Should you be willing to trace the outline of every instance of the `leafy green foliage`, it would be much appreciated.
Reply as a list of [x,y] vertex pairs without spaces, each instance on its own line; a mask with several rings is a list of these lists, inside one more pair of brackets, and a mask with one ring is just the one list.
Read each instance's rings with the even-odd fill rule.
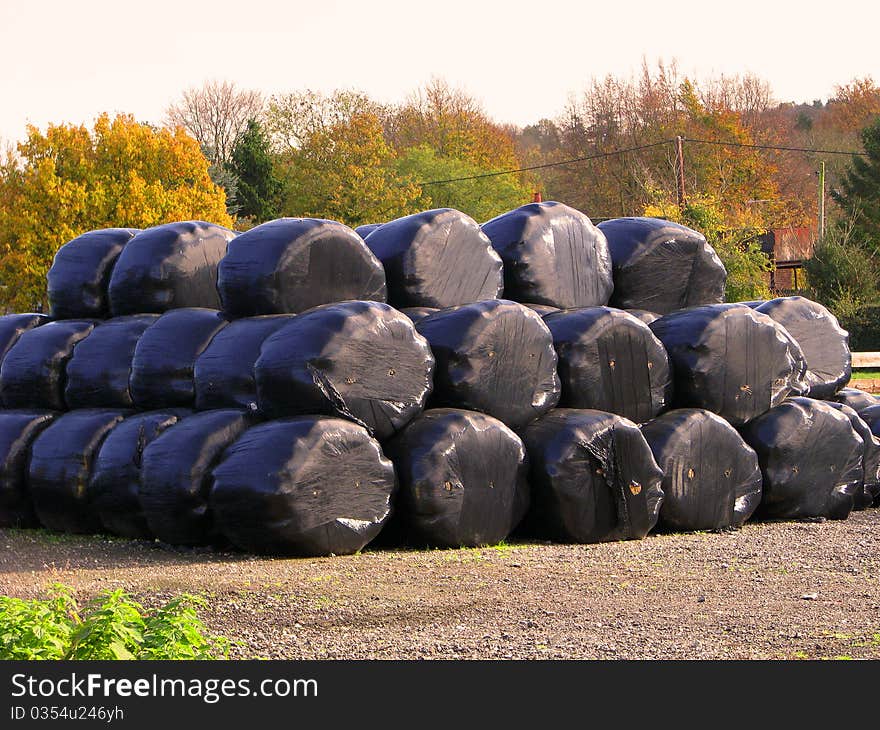
[[204,625],[198,617],[196,607],[205,605],[204,599],[185,593],[152,611],[147,611],[122,589],[104,592],[88,603],[81,613],[70,588],[55,583],[46,599],[24,600],[0,595],[0,660],[17,659],[29,660],[50,659],[90,660],[141,659],[155,660],[228,658],[231,643],[227,638],[206,633]]
[[853,235],[857,243],[866,245],[874,251],[880,252],[880,117],[862,130],[861,137],[867,157],[854,156],[848,169],[840,181],[840,190],[833,193],[834,198],[841,208],[853,221]]

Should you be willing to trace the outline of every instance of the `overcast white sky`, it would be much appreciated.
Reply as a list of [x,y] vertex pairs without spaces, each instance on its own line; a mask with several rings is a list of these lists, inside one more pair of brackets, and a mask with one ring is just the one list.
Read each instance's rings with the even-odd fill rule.
[[133,113],[141,121],[161,122],[166,106],[186,88],[216,77],[270,93],[304,89],[358,88],[383,101],[399,101],[434,74],[468,90],[497,120],[525,124],[561,113],[567,99],[594,77],[631,74],[643,60],[676,59],[682,72],[700,76],[753,72],[770,81],[779,101],[827,99],[835,85],[866,74],[880,81],[880,54],[877,42],[880,4],[871,1],[821,3],[765,0],[636,2],[632,1],[506,0],[438,0],[428,3],[387,0],[291,0],[282,3],[269,0],[63,0],[0,0],[0,139],[21,140],[27,121],[42,127],[51,122],[90,123],[101,111]]

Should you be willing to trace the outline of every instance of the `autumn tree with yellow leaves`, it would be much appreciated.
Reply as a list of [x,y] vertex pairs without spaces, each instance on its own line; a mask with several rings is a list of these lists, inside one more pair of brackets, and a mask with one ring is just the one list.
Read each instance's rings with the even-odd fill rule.
[[59,247],[84,232],[105,227],[143,228],[179,220],[202,220],[229,227],[233,222],[226,212],[224,191],[210,180],[207,161],[195,140],[182,129],[155,129],[123,114],[111,119],[106,113],[98,118],[92,129],[69,124],[50,125],[44,132],[30,125],[27,137],[0,165],[0,305],[9,310],[25,311],[46,305],[46,274]]

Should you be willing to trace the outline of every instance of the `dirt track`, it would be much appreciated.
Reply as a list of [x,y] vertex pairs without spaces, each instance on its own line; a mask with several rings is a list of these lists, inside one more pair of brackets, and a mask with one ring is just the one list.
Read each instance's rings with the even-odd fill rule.
[[856,513],[845,522],[749,524],[739,532],[722,534],[654,535],[643,541],[592,545],[521,544],[483,549],[436,551],[366,551],[359,555],[318,559],[266,559],[232,553],[174,550],[155,543],[60,535],[32,530],[0,530],[0,593],[25,597],[38,596],[48,584],[58,581],[74,585],[82,599],[106,588],[123,586],[148,604],[184,591],[206,594],[211,606],[203,615],[212,630],[243,641],[237,656],[276,658],[689,658],[880,658],[880,509]]

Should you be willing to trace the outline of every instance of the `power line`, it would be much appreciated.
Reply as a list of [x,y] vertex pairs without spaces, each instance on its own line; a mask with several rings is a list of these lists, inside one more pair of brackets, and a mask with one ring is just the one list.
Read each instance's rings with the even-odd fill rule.
[[869,156],[867,152],[862,152],[811,148],[769,145],[753,144],[699,139],[695,138],[683,137],[684,142],[730,147],[737,147],[768,150],[789,151],[822,154],[828,154],[854,156]]

